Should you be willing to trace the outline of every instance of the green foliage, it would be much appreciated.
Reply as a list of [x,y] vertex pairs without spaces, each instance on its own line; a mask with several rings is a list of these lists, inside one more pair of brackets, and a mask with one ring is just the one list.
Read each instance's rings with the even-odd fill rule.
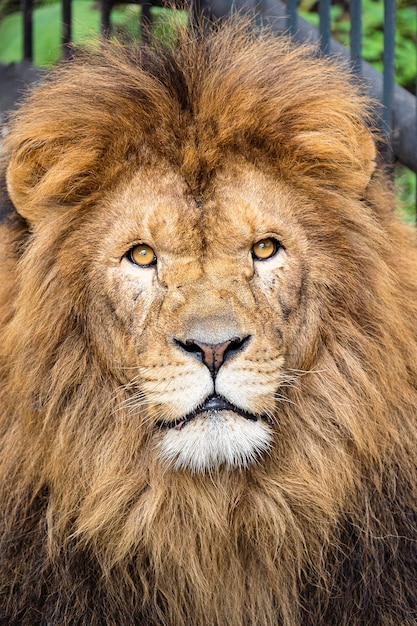
[[398,205],[398,211],[401,217],[406,221],[412,224],[416,224],[416,174],[402,165],[397,165],[395,169],[395,188]]
[[[34,55],[34,63],[39,66],[49,66],[57,62],[60,56],[61,8],[60,4],[54,3],[41,6],[34,10],[33,29]],[[0,61],[6,63],[21,60],[23,47],[22,32],[22,15],[20,12],[8,15],[0,22]],[[91,2],[84,0],[74,0],[72,7],[73,13],[73,35],[75,40],[79,41],[84,39],[90,35],[95,37],[99,29],[99,13],[91,8]]]
[[[413,0],[397,0],[396,21],[396,82],[414,93],[415,89],[416,74],[417,12],[416,6]],[[383,68],[384,0],[362,0],[362,48],[363,58],[374,65],[380,72]],[[348,4],[342,0],[337,0],[331,6],[332,30],[332,36],[348,48],[350,26]],[[300,0],[300,15],[314,25],[318,25],[317,0]]]
[[[56,2],[43,4],[35,9],[33,22],[34,60],[35,65],[48,67],[58,62],[60,55],[61,4]],[[72,4],[73,24],[73,42],[78,45],[98,40],[100,31],[100,12],[90,0],[73,0]],[[16,12],[8,15],[0,21],[0,62],[7,63],[21,60],[23,47],[22,36],[22,12]],[[113,35],[124,39],[132,37],[138,37],[139,29],[140,6],[131,4],[125,5],[116,5],[111,14]],[[168,42],[173,38],[176,26],[181,23],[185,23],[187,18],[186,13],[181,11],[171,11],[159,8],[152,8],[153,30],[155,37]]]

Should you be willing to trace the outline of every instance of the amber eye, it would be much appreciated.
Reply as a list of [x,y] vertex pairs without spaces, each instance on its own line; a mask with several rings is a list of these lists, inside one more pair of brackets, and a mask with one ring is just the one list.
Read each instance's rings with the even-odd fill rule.
[[274,256],[278,252],[281,247],[281,245],[276,239],[272,238],[267,238],[259,241],[253,245],[252,250],[252,254],[255,260],[266,260]]
[[156,264],[157,258],[153,249],[149,246],[145,244],[138,244],[131,249],[127,254],[128,259],[135,264],[142,267],[149,267]]

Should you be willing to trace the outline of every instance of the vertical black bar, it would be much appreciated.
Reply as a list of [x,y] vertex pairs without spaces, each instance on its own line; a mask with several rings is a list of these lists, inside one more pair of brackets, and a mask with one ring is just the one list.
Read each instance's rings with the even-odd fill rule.
[[287,28],[291,36],[296,34],[297,28],[297,0],[287,0]]
[[395,81],[395,41],[396,19],[396,4],[395,0],[384,0],[384,51],[383,60],[384,66],[383,89],[383,121],[384,131],[388,138],[391,138],[392,124],[392,114],[393,100]]
[[149,45],[150,41],[151,17],[151,6],[150,2],[145,1],[141,4],[140,27],[141,39],[141,43],[145,45]]
[[329,54],[330,52],[331,21],[330,18],[330,10],[331,0],[321,0],[319,1],[320,33],[320,49],[323,54]]
[[69,58],[70,54],[70,45],[72,38],[72,0],[62,0],[62,57],[65,59]]
[[101,5],[101,33],[103,37],[108,38],[110,35],[110,16],[112,5],[112,0],[102,0]]
[[350,53],[351,65],[354,72],[360,75],[362,71],[362,0],[350,0]]
[[23,26],[23,59],[33,61],[33,21],[32,17],[33,13],[33,0],[22,0]]

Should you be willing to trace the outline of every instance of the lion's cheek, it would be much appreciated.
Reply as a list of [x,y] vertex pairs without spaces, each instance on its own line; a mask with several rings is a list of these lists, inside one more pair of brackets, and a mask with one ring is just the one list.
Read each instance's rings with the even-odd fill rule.
[[90,297],[92,304],[88,314],[88,323],[90,334],[97,343],[97,349],[108,362],[111,368],[115,363],[119,374],[122,368],[138,366],[138,356],[148,347],[150,329],[155,327],[157,315],[164,295],[158,292],[157,284],[151,272],[145,274],[146,280],[140,280],[129,274],[129,268],[127,264],[121,264],[120,268],[112,268],[108,272],[103,290],[104,296],[100,297],[100,293],[94,292]]
[[323,327],[326,323],[323,317],[322,299],[317,296],[317,289],[308,273],[294,266],[289,274],[284,271],[279,275],[259,274],[253,282],[253,289],[259,308],[262,312],[260,317],[263,333],[268,335],[270,344],[280,348],[281,353],[285,358],[285,367],[292,369],[308,370],[314,365],[323,335]]

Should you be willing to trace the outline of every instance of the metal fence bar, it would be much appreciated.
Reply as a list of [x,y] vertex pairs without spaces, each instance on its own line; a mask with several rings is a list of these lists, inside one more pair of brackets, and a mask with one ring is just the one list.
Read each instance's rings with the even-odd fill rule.
[[287,8],[288,12],[287,19],[287,29],[291,36],[295,34],[297,30],[297,0],[287,0]]
[[65,59],[69,58],[70,54],[70,45],[72,38],[72,0],[62,0],[62,57]]
[[112,5],[112,0],[101,0],[101,33],[103,37],[108,38],[110,35],[111,26],[110,25],[110,16]]
[[350,56],[352,68],[354,72],[360,75],[362,71],[362,0],[350,0]]
[[141,12],[139,21],[139,25],[142,43],[149,45],[150,41],[150,33],[152,18],[151,13],[151,9],[152,3],[146,0],[141,3]]
[[33,0],[22,0],[21,4],[23,17],[23,58],[26,60],[32,61],[33,57]]
[[395,78],[395,41],[396,19],[396,4],[395,0],[384,0],[384,45],[383,64],[384,68],[383,75],[383,125],[386,135],[390,137],[392,131],[393,123],[392,115],[394,94]]
[[319,28],[320,36],[320,49],[322,53],[326,55],[330,53],[331,22],[330,15],[330,6],[331,4],[330,0],[319,0],[319,12],[320,24]]

